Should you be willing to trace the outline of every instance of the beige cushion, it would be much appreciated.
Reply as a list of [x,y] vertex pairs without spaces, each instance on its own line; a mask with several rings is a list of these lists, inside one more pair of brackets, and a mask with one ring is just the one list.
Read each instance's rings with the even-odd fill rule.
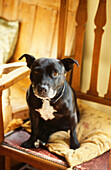
[[56,153],[59,155],[64,156],[67,161],[71,167],[73,167],[82,163],[90,160],[102,154],[110,149],[111,149],[111,116],[105,113],[103,113],[87,105],[80,102],[78,102],[78,104],[81,115],[80,121],[77,126],[77,133],[78,139],[81,145],[80,144],[80,148],[76,149],[77,150],[70,149],[69,145],[69,141],[70,135],[69,137],[69,132],[65,132],[63,131],[54,133],[50,138],[49,142],[47,145],[48,149],[52,152]]
[[19,22],[17,21],[11,22],[10,20],[9,22],[5,20],[0,18],[0,64],[6,63],[12,56],[16,45],[19,31]]

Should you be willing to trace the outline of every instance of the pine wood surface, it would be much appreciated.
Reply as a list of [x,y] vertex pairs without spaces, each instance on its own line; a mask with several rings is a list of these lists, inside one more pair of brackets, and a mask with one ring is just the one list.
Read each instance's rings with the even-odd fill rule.
[[[17,61],[18,58],[24,53],[29,53],[34,55],[38,58],[43,57],[57,57],[57,45],[58,39],[57,41],[58,33],[58,28],[60,9],[60,1],[58,0],[54,0],[50,1],[42,0],[41,1],[37,0],[15,0],[17,1],[9,0],[0,0],[0,17],[2,17],[8,20],[19,20],[20,24],[20,33],[15,53],[13,59],[13,61]],[[75,20],[75,16],[79,0],[69,0],[69,6],[67,10],[68,10],[68,20],[72,21],[74,22],[68,22],[67,28],[67,30],[65,26],[64,29],[68,31],[66,35],[64,31],[64,36],[66,36],[67,42],[68,42],[67,47],[65,51],[66,55],[70,55],[70,53],[74,39],[74,36],[72,36],[76,24]]]

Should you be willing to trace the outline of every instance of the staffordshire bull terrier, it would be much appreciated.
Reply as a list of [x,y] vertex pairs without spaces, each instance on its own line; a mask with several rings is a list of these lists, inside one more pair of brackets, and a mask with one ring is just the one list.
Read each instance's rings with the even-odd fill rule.
[[75,149],[79,147],[80,145],[77,138],[76,131],[76,126],[79,119],[79,112],[76,99],[76,95],[74,91],[70,86],[66,80],[65,75],[69,70],[73,68],[74,62],[77,66],[78,64],[79,63],[75,60],[70,58],[65,58],[61,60],[50,58],[44,58],[36,59],[32,56],[28,54],[24,54],[18,59],[21,60],[24,56],[26,59],[27,65],[30,69],[31,70],[30,75],[31,84],[28,90],[27,91],[26,98],[29,108],[29,115],[31,123],[31,135],[29,139],[23,143],[22,144],[21,146],[26,148],[39,147],[41,144],[44,145],[47,143],[49,138],[51,134],[57,131],[66,131],[70,129],[70,148]]

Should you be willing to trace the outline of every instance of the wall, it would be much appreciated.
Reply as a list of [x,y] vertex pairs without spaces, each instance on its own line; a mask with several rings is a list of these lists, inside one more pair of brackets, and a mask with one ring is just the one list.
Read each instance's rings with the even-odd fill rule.
[[[24,53],[29,53],[36,56],[37,58],[42,57],[54,57],[54,59],[57,55],[57,44],[58,26],[59,16],[60,4],[60,0],[50,0],[52,1],[44,0],[0,0],[0,16],[5,18],[9,20],[19,20],[20,24],[20,35],[18,40],[18,44],[15,52],[14,59],[15,60],[16,60]],[[65,54],[69,56],[73,45],[75,28],[76,23],[75,20],[75,16],[79,0],[69,0],[68,18],[67,31],[66,41],[67,41]]]

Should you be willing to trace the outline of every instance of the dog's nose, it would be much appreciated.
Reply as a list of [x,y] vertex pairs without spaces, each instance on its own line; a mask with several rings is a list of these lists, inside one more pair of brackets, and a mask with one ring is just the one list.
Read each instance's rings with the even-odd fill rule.
[[39,85],[38,87],[38,91],[41,93],[47,93],[48,89],[49,88],[45,85]]

